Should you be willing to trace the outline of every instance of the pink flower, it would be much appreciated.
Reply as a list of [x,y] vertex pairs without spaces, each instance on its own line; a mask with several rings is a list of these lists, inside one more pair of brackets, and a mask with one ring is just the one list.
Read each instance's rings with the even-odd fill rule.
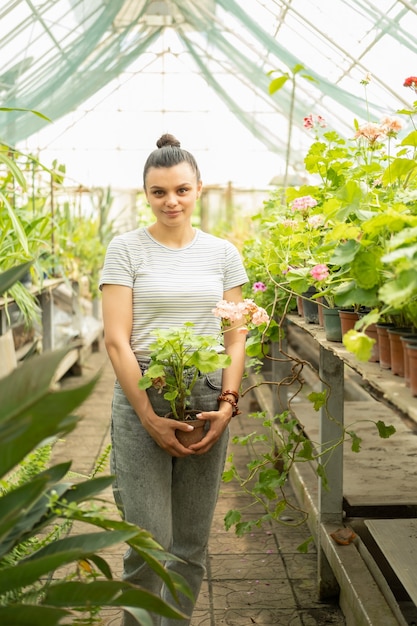
[[316,215],[309,216],[307,219],[307,223],[314,228],[316,228],[324,224],[324,216],[320,214],[316,214]]
[[309,129],[313,128],[314,127],[314,123],[312,114],[309,115],[303,118],[303,124],[304,128]]
[[254,326],[258,326],[263,323],[268,323],[269,319],[267,312],[263,308],[258,306],[252,299],[246,299],[241,302],[236,303],[224,300],[221,300],[212,311],[215,316],[220,318],[225,321],[226,326],[231,324],[233,322],[241,322],[242,327],[241,331],[246,333],[250,329],[246,328],[251,322]]
[[294,199],[291,206],[292,211],[297,211],[304,212],[313,207],[317,205],[317,201],[311,196],[304,196]]
[[285,218],[287,219],[283,219],[282,224],[284,227],[288,227],[294,230],[296,227],[298,223],[296,220],[289,218]]
[[387,134],[385,126],[370,122],[362,125],[356,132],[354,136],[355,138],[359,138],[363,137],[369,141],[369,143],[373,144],[379,140],[380,141],[385,139]]
[[264,283],[259,281],[260,282],[255,282],[253,285],[253,291],[257,292],[259,291],[263,292],[266,291],[267,288],[265,284]]
[[402,124],[401,121],[396,118],[388,116],[386,116],[382,118],[380,123],[382,127],[385,131],[387,135],[391,134],[395,134],[399,132],[402,128]]
[[318,281],[322,281],[326,279],[329,275],[329,270],[326,264],[317,264],[317,265],[313,267],[310,271],[311,276],[316,280]]
[[321,127],[323,128],[327,126],[327,124],[325,120],[321,115],[317,115],[309,114],[309,115],[303,118],[303,127],[309,130],[313,128],[314,128],[315,124],[317,124]]

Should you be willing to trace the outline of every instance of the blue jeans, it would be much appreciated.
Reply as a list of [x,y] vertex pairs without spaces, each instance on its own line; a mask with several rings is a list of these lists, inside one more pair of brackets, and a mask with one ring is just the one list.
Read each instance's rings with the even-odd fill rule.
[[[115,500],[125,520],[149,531],[162,547],[186,562],[181,564],[175,561],[167,563],[167,568],[182,575],[190,586],[196,601],[205,571],[205,556],[227,451],[228,429],[207,454],[176,458],[172,457],[158,446],[143,427],[120,386],[116,380],[112,408],[112,442],[111,471],[117,477],[113,486]],[[145,588],[177,606],[160,579],[135,551],[129,548],[124,557],[124,579]],[[221,390],[222,369],[212,374],[201,377],[195,385],[191,398],[191,407],[204,411],[218,410],[217,396]],[[170,411],[169,403],[152,388],[147,391],[156,414],[162,416]],[[154,624],[158,626],[186,626],[191,620],[174,620],[153,615]],[[180,608],[190,617],[195,603],[182,596]],[[123,626],[136,626],[136,621],[125,611]]]

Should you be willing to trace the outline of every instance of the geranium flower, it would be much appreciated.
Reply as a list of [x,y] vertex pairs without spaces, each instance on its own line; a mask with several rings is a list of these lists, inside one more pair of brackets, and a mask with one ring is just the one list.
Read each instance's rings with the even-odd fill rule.
[[317,265],[313,267],[310,271],[311,276],[316,280],[320,282],[326,279],[329,275],[329,270],[326,264],[318,264]]
[[324,224],[325,219],[323,215],[321,214],[318,214],[310,216],[307,219],[307,223],[314,228],[316,228]]
[[354,136],[355,138],[359,138],[363,137],[368,140],[370,144],[375,144],[378,140],[380,141],[385,139],[387,135],[386,129],[382,125],[370,122],[359,127]]
[[309,196],[303,196],[295,199],[292,203],[291,208],[294,212],[297,211],[304,212],[309,209],[317,205],[317,201],[313,197],[308,195]]
[[327,126],[327,124],[325,120],[322,116],[318,115],[309,114],[309,115],[303,118],[303,124],[304,128],[308,129],[308,130],[313,128],[316,124],[323,128]]
[[224,300],[219,301],[216,306],[212,311],[215,316],[221,318],[227,327],[233,322],[242,322],[243,329],[252,323],[255,326],[259,326],[260,324],[269,322],[269,315],[263,308],[258,306],[252,299],[246,299],[241,302],[236,303]]
[[259,291],[263,292],[266,291],[267,287],[266,286],[263,282],[259,281],[253,284],[253,291],[257,292]]
[[281,222],[284,227],[288,227],[294,230],[296,227],[298,223],[296,220],[289,218],[285,218],[287,219],[283,219],[282,222]]
[[405,79],[403,86],[412,88],[413,90],[417,92],[417,77],[413,76],[412,76]]
[[387,135],[395,133],[395,134],[399,132],[402,128],[403,126],[400,120],[396,118],[388,116],[386,116],[381,119],[381,125],[384,129]]

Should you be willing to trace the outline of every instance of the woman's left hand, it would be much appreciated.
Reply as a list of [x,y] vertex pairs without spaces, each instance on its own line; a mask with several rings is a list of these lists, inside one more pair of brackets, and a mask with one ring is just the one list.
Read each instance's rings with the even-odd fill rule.
[[211,411],[203,412],[198,415],[198,419],[206,420],[210,421],[210,428],[202,440],[198,443],[192,445],[188,448],[194,451],[196,455],[200,455],[209,451],[214,444],[218,441],[228,425],[232,417],[229,407],[216,411]]

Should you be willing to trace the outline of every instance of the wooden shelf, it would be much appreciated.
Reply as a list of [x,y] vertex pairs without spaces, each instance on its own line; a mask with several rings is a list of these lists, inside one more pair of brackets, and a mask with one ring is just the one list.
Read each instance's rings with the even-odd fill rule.
[[417,398],[413,397],[403,378],[393,375],[390,370],[382,370],[378,363],[363,362],[359,361],[355,356],[346,350],[342,343],[332,342],[326,339],[325,332],[322,327],[312,324],[308,324],[301,318],[297,316],[291,315],[287,316],[288,322],[302,329],[315,339],[317,343],[327,350],[330,351],[360,376],[365,384],[369,393],[376,399],[381,401],[394,410],[401,413],[403,416],[411,418],[417,423]]

